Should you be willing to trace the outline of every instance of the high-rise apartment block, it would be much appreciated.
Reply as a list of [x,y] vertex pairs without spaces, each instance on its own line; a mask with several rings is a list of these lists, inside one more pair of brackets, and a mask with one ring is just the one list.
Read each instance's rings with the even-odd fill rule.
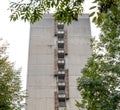
[[30,30],[30,38],[28,66],[28,70],[27,87],[28,93],[26,110],[78,110],[76,106],[75,105],[75,100],[80,100],[80,94],[78,90],[77,89],[77,81],[76,79],[81,76],[81,70],[85,65],[87,61],[87,60],[91,53],[90,44],[90,35],[91,37],[90,28],[89,14],[84,14],[81,16],[79,16],[78,21],[73,21],[72,24],[68,25],[62,23],[56,22],[52,16],[52,14],[48,14],[43,17],[43,19],[36,23],[31,25]]

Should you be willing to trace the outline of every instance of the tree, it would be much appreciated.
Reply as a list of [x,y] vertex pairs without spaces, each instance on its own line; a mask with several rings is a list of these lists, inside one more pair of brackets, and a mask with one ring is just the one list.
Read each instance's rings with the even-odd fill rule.
[[[31,21],[29,22],[33,23],[41,19],[43,14],[48,13],[49,13],[49,12],[51,8],[55,8],[56,12],[55,10],[54,16],[55,20],[57,20],[61,22],[68,23],[68,24],[72,22],[72,20],[76,20],[78,19],[78,15],[83,12],[83,8],[81,4],[84,0],[30,0],[30,2],[28,3],[20,2],[14,3],[16,2],[11,2],[10,4],[10,8],[9,8],[12,14],[11,13],[10,19],[14,21],[18,19],[19,18],[25,21]],[[23,1],[25,0],[21,0]]]
[[[90,17],[92,17],[92,22],[96,24],[101,30],[101,32],[99,36],[99,41],[94,38],[92,39],[92,43],[91,45],[93,52],[87,63],[85,67],[83,68],[82,73],[83,74],[81,78],[78,78],[78,89],[81,93],[82,99],[81,101],[76,101],[76,106],[80,109],[86,108],[88,110],[119,110],[120,106],[119,107],[120,99],[120,89],[119,91],[120,83],[120,79],[119,81],[120,75],[120,12],[120,0],[94,0],[93,2],[93,6],[91,6],[90,10],[92,10]],[[18,18],[22,19],[26,21],[27,20],[33,23],[42,18],[42,15],[50,10],[51,7],[55,8],[56,10],[54,14],[54,18],[60,22],[66,23],[68,24],[72,22],[72,20],[77,20],[79,14],[82,14],[83,10],[82,4],[84,0],[53,0],[49,1],[45,0],[31,0],[31,2],[27,4],[17,3],[11,3],[10,8],[11,12],[12,12],[11,16],[11,20],[17,20]]]
[[[81,14],[81,16],[84,9],[84,7],[82,5],[85,0],[29,0],[29,2],[23,2],[26,0],[22,0],[19,2],[10,2],[10,6],[9,9],[11,12],[10,19],[14,21],[15,21],[19,19],[26,21],[30,21],[28,22],[33,23],[40,20],[45,13],[49,13],[52,7],[55,11],[53,15],[55,20],[57,20],[57,21],[69,24],[74,20],[76,20],[78,19],[78,15]],[[115,12],[114,7],[115,7],[119,4],[119,0],[91,0],[93,1],[93,5],[90,9],[94,11],[90,14],[90,17],[93,16],[93,22],[98,25],[100,25],[102,22],[103,18],[101,13],[105,13],[106,12],[110,9],[110,10]]]
[[14,68],[14,64],[9,61],[8,58],[9,58],[6,52],[7,46],[7,45],[2,43],[2,41],[0,41],[1,45],[0,46],[0,110],[21,110],[24,106],[24,102],[23,102],[25,98],[25,94],[24,91],[21,90],[21,83],[20,76],[20,72],[19,70],[15,70]]
[[93,39],[92,43],[92,47],[93,51],[92,55],[89,59],[86,65],[83,69],[82,72],[83,76],[80,78],[78,78],[78,89],[81,93],[82,97],[83,98],[81,102],[76,101],[76,105],[80,108],[78,109],[85,108],[88,110],[119,110],[120,108],[120,61],[120,14],[118,13],[120,10],[120,1],[114,0],[109,0],[113,2],[114,3],[110,4],[107,2],[108,0],[102,2],[102,0],[98,2],[98,5],[101,5],[102,9],[100,8],[99,7],[100,15],[101,17],[102,15],[102,20],[100,24],[98,22],[98,25],[101,29],[101,34],[100,32],[99,40]]

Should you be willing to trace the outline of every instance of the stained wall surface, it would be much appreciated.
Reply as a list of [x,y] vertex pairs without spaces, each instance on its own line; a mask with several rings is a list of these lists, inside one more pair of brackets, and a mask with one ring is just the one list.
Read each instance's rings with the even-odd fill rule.
[[[55,22],[52,16],[53,15],[45,15],[42,20],[39,21],[34,24],[31,25],[30,30],[30,36],[28,64],[27,86],[28,95],[26,104],[27,102],[26,110],[55,110],[55,103],[54,92],[57,91],[57,87],[56,78],[54,75],[54,49],[57,48],[57,39],[55,35],[55,31],[56,27]],[[85,14],[84,15],[79,17],[78,21],[73,21],[69,26],[65,25],[65,30],[67,33],[67,39],[68,55],[65,56],[65,66],[69,71],[69,100],[66,101],[66,109],[69,110],[77,110],[77,108],[75,105],[75,100],[80,100],[80,95],[78,91],[77,90],[77,86],[76,79],[81,76],[81,69],[83,68],[87,61],[91,53],[90,44],[90,39],[91,35],[90,28],[89,15]]]
[[73,21],[71,25],[67,26],[66,31],[67,29],[68,37],[68,52],[67,63],[66,65],[69,71],[69,88],[70,100],[67,101],[67,110],[78,110],[75,105],[75,100],[80,100],[80,94],[77,89],[77,83],[76,79],[82,75],[81,72],[81,70],[85,65],[87,61],[90,56],[91,52],[90,45],[90,40],[91,34],[90,27],[90,23],[88,15],[83,15],[81,18],[80,16],[78,21]]

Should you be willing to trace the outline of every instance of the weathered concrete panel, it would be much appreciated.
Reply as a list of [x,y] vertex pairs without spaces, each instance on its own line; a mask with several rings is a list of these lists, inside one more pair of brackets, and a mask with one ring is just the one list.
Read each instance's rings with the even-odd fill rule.
[[[45,15],[41,21],[36,22],[36,23],[31,25],[30,32],[30,41],[29,50],[28,69],[27,86],[28,94],[26,110],[55,110],[54,107],[54,92],[58,89],[57,86],[57,79],[54,75],[54,63],[55,59],[54,58],[54,50],[57,46],[57,37],[53,36],[55,35],[55,22],[52,16],[52,14],[48,15]],[[67,26],[68,25],[65,25],[65,29],[67,32],[67,39],[68,45],[67,43],[68,49],[68,55],[65,56],[65,68],[69,70],[69,94],[70,96],[68,101],[67,99],[67,110],[77,110],[77,108],[75,105],[75,100],[80,100],[81,98],[79,92],[78,90],[77,92],[77,81],[76,79],[82,75],[81,70],[85,65],[91,53],[90,44],[90,37],[91,35],[90,30],[90,26],[89,15],[85,14],[82,14],[84,15],[79,17],[78,21],[73,21],[71,25]]]

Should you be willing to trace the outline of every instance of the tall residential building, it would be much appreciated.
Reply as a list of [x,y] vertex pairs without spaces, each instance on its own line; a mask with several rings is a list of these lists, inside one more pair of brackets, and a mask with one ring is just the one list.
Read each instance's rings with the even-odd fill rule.
[[73,21],[72,24],[68,25],[54,21],[52,14],[48,14],[43,17],[43,19],[38,22],[34,23],[36,24],[31,24],[30,31],[29,53],[28,66],[27,88],[28,92],[27,103],[26,110],[78,110],[76,106],[75,105],[75,100],[80,100],[80,94],[78,90],[77,89],[77,81],[76,79],[81,76],[81,70],[85,65],[87,61],[87,60],[91,53],[90,44],[90,35],[91,37],[90,26],[89,15],[84,13],[81,17],[80,15],[78,21]]

